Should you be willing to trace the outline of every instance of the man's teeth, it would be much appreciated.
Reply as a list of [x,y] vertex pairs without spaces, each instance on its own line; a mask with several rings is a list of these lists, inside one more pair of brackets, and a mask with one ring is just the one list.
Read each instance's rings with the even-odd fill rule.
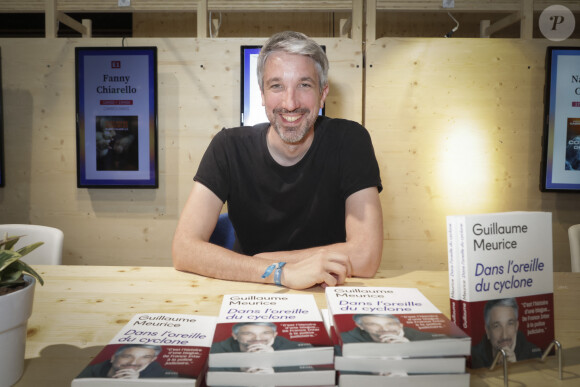
[[286,121],[293,122],[299,119],[301,117],[297,116],[283,116],[283,117]]

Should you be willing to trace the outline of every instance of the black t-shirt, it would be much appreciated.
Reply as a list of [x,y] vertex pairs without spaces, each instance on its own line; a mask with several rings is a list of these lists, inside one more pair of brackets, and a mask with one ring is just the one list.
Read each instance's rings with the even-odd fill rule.
[[272,157],[267,149],[266,136],[269,124],[221,130],[213,139],[202,159],[197,173],[194,179],[208,188],[227,204],[229,216],[236,231],[237,241],[236,250],[249,256],[262,252],[303,249],[345,241],[345,201],[352,194],[365,188],[376,187],[382,191],[379,168],[368,131],[360,125],[348,120],[319,117],[316,123],[313,143],[303,158],[295,165],[286,167],[278,164]]

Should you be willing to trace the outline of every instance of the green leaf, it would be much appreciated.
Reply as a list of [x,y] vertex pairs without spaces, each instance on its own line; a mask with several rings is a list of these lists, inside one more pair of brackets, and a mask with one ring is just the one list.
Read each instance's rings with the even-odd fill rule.
[[32,267],[19,259],[41,246],[45,242],[39,242],[23,247],[16,251],[12,250],[22,236],[9,237],[6,233],[4,239],[0,240],[0,286],[13,286],[24,283],[23,276],[23,272],[36,278],[41,285],[45,284],[42,278]]
[[22,281],[22,277],[23,273],[22,269],[16,264],[11,265],[11,266],[0,272],[0,283],[4,285],[7,284],[13,283],[17,281]]
[[24,247],[18,250],[18,253],[22,256],[24,256],[35,250],[35,249],[44,244],[44,242],[38,242]]
[[9,266],[20,259],[21,255],[17,252],[10,250],[0,250],[0,273],[4,270]]
[[41,285],[44,285],[44,282],[41,276],[31,267],[26,263],[22,261],[18,261],[17,265],[20,271],[28,274],[34,277],[38,280]]
[[12,249],[22,236],[15,236],[9,237],[6,233],[4,237],[0,242],[0,248],[7,250],[12,250]]

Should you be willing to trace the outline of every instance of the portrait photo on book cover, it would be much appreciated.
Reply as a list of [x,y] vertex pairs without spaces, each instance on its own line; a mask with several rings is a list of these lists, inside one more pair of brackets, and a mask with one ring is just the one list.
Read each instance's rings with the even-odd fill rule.
[[443,324],[437,324],[437,315],[427,314],[407,315],[379,314],[355,314],[353,315],[338,315],[334,318],[345,318],[352,319],[353,328],[351,330],[341,333],[341,338],[344,343],[370,342],[385,343],[402,343],[412,341],[448,338],[447,334],[441,331]]
[[[512,297],[492,300],[483,303],[483,311],[479,317],[484,330],[480,337],[474,334],[474,343],[471,353],[471,368],[490,367],[496,355],[502,349],[506,352],[507,360],[511,362],[542,357],[542,349],[528,340],[522,329],[520,322],[529,318],[536,324],[543,324],[549,332],[551,327],[553,337],[553,327],[533,317],[533,311],[542,308],[532,308],[520,310],[517,299]],[[528,302],[533,306],[533,301]],[[529,315],[527,310],[531,311]]]
[[210,353],[239,352],[269,352],[312,347],[312,343],[293,340],[283,336],[280,332],[281,330],[290,331],[285,323],[285,329],[279,329],[276,323],[270,322],[242,322],[233,324],[219,324],[214,335],[214,342],[211,347]]
[[76,378],[104,378],[127,379],[160,378],[190,378],[197,379],[202,373],[209,351],[207,347],[142,344],[141,344],[108,344],[81,372]]
[[107,352],[112,352],[111,356],[102,361],[98,357],[79,374],[76,378],[104,378],[127,379],[152,378],[170,378],[179,377],[178,372],[164,368],[157,359],[160,355],[162,350],[162,346],[143,344],[126,344],[122,345],[110,345],[110,351],[105,351],[99,355],[108,357]]

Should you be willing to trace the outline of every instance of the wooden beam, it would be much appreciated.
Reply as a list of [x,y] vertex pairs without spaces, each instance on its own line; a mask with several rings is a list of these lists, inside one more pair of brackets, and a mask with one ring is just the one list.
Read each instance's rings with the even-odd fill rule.
[[351,11],[358,0],[342,0],[326,1],[304,0],[240,0],[236,1],[226,0],[209,0],[208,7],[210,11],[233,12],[250,12],[254,11],[259,12],[264,11],[275,12],[288,11],[297,12],[304,11],[309,12],[318,11],[322,12],[345,11]]
[[[455,6],[451,9],[442,7],[442,0],[376,0],[377,4],[377,10],[382,11],[417,12],[484,12],[488,13],[505,12],[515,12],[521,10],[521,2],[525,0],[454,0]],[[577,0],[561,0],[556,2],[547,0],[538,1],[534,0],[532,6],[534,12],[540,12],[549,6],[555,4],[564,5],[572,11],[580,11],[580,2]]]
[[521,7],[520,14],[521,18],[520,25],[520,38],[525,39],[533,39],[533,12],[534,0],[521,0]]
[[57,20],[83,35],[83,37],[87,37],[88,33],[89,33],[85,25],[77,21],[63,12],[57,12]]
[[481,20],[480,23],[480,38],[490,38],[489,30],[490,24],[490,20]]
[[208,24],[209,26],[208,17],[208,0],[202,0],[197,2],[197,6],[196,10],[197,16],[197,38],[207,38],[208,34]]
[[372,42],[376,40],[376,31],[377,9],[377,0],[366,0],[365,19],[365,41],[368,43]]
[[483,32],[484,37],[489,37],[495,33],[507,27],[520,21],[521,19],[520,12],[515,12],[511,14],[488,26]]
[[87,32],[85,36],[83,33],[83,37],[87,37],[88,38],[92,37],[92,20],[90,19],[82,19],[82,25],[85,26]]
[[358,42],[362,43],[363,39],[363,32],[365,16],[363,11],[364,9],[364,0],[353,0],[351,6],[352,6],[351,11],[351,39]]
[[[321,1],[313,0],[202,0],[207,2],[209,11],[233,12],[286,11],[298,12],[303,11],[321,11],[325,12],[342,11],[348,11],[352,9],[352,0]],[[58,10],[68,13],[75,12],[180,12],[195,12],[198,8],[198,4],[201,0],[131,0],[131,7],[118,7],[118,0],[58,0]],[[499,12],[512,13],[521,10],[521,0],[455,0],[454,12],[485,12],[490,13]],[[443,8],[441,0],[376,0],[376,11],[424,12],[447,12],[451,9]],[[45,9],[45,0],[0,0],[0,13],[42,13]],[[576,0],[534,0],[533,5],[533,12],[540,12],[554,3],[565,6],[573,12],[580,12],[580,2]]]
[[56,0],[46,0],[44,12],[45,12],[45,38],[57,38],[58,26]]
[[446,12],[483,11],[514,11],[519,9],[519,1],[515,0],[477,1],[469,0],[454,0],[455,5],[454,8],[443,8],[441,0],[404,0],[400,1],[386,0],[377,0],[377,10],[384,11],[415,11],[428,12],[437,11]]
[[[274,12],[287,11],[298,12],[302,11],[306,12],[319,11],[323,12],[342,11],[352,11],[352,0],[327,0],[323,1],[309,0],[180,0],[131,0],[131,7],[118,7],[118,0],[58,0],[58,10],[69,13],[74,12],[172,12],[197,11],[200,2],[207,2],[207,9],[211,11],[232,12],[256,12],[267,11]],[[0,0],[0,12],[11,12],[15,13],[28,12],[44,12],[44,0]]]

